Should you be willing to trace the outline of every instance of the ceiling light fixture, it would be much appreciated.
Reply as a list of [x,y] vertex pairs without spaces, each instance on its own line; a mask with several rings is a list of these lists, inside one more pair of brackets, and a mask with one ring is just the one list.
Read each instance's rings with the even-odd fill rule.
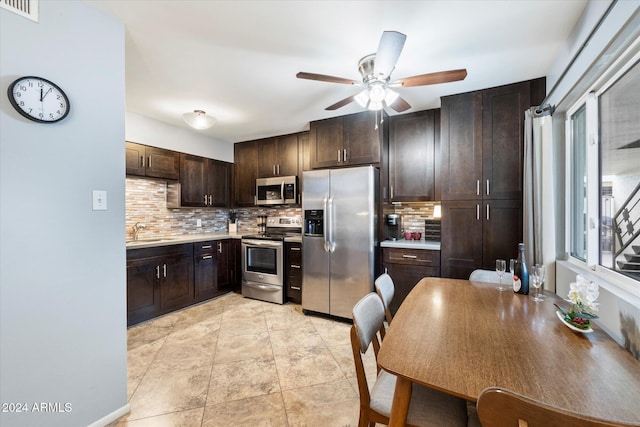
[[378,81],[370,83],[368,88],[362,91],[354,97],[355,101],[363,108],[367,108],[372,111],[380,111],[385,105],[388,107],[399,97],[398,93],[391,90],[387,87],[384,82]]
[[183,114],[183,118],[188,125],[196,129],[202,130],[207,129],[213,126],[216,122],[216,120],[213,116],[207,115],[205,111],[201,110],[193,110],[195,111]]

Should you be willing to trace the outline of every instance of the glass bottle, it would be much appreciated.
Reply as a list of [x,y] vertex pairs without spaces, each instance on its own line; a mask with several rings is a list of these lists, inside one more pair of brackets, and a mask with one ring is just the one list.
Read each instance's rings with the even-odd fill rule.
[[527,295],[529,292],[529,275],[525,259],[525,248],[524,243],[519,243],[518,248],[518,256],[515,265],[514,269],[513,282],[513,290],[515,293]]

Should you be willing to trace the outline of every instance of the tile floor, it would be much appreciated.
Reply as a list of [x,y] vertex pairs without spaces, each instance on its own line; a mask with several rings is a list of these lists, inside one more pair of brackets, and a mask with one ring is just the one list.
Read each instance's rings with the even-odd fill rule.
[[[128,395],[131,413],[114,423],[112,427],[181,426],[187,427],[242,426],[358,426],[359,400],[349,337],[350,325],[315,316],[305,316],[298,304],[278,305],[244,298],[236,293],[227,295],[132,327],[128,330]],[[366,356],[368,377],[375,379],[375,361],[371,348]]]

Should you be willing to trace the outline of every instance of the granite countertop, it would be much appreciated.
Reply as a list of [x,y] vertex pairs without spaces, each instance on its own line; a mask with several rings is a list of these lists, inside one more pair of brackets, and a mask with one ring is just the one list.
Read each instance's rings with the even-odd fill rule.
[[204,233],[200,234],[192,234],[171,236],[143,238],[137,241],[129,240],[126,241],[126,248],[131,249],[146,248],[163,246],[213,240],[220,240],[232,238],[237,239],[242,238],[242,234],[232,233]]
[[402,239],[400,240],[393,241],[391,240],[385,240],[380,243],[380,247],[400,248],[407,249],[417,249],[436,250],[440,250],[440,241],[410,240],[406,240]]

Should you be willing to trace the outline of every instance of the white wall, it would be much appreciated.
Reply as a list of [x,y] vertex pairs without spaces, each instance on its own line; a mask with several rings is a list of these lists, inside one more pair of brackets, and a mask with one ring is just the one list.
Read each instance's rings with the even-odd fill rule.
[[[0,265],[0,402],[26,404],[26,412],[0,412],[0,426],[85,426],[93,423],[104,424],[108,418],[127,411],[126,262],[124,227],[125,215],[124,121],[125,117],[124,27],[81,1],[39,1],[39,24],[4,10],[0,10]],[[37,75],[56,82],[66,91],[71,103],[71,113],[63,122],[48,125],[29,122],[12,109],[6,96],[8,85],[20,75]],[[92,211],[92,190],[107,190],[107,211]],[[34,412],[34,404],[48,404],[44,412]]]
[[132,112],[126,112],[126,140],[156,147],[169,149],[181,152],[229,162],[233,162],[233,143],[215,139],[199,133],[164,123]]

